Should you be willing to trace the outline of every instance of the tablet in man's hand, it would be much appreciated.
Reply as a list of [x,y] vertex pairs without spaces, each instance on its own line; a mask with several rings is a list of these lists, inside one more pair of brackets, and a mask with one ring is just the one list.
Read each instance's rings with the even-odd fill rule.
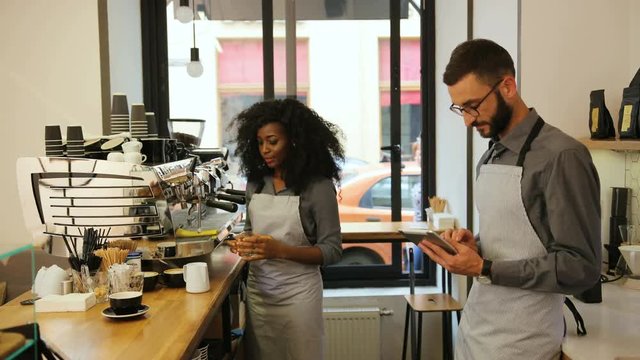
[[430,230],[422,229],[400,229],[399,232],[403,235],[410,241],[416,244],[416,245],[420,243],[420,241],[425,240],[429,242],[439,246],[452,255],[457,254],[457,250],[447,241],[441,237],[435,232]]

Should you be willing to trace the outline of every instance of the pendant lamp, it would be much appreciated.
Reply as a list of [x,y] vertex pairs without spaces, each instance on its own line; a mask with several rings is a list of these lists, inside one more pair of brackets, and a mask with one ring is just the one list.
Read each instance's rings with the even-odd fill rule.
[[[200,77],[203,72],[203,67],[200,61],[199,56],[199,50],[196,46],[195,22],[195,21],[193,21],[193,46],[190,51],[190,61],[187,66],[187,73],[192,77]],[[195,19],[195,5],[194,3],[193,14]]]
[[179,21],[186,24],[194,19],[194,15],[192,11],[189,6],[189,0],[180,0],[180,4],[176,11],[176,16]]

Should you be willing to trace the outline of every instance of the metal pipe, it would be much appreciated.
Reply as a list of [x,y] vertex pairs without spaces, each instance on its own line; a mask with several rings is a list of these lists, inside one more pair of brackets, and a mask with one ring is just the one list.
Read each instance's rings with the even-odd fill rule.
[[286,59],[286,92],[287,98],[291,98],[295,99],[297,96],[297,86],[296,51],[296,21],[295,0],[286,0],[285,7],[285,25]]
[[273,0],[262,0],[262,17],[263,53],[263,79],[264,87],[263,91],[265,100],[274,99],[275,97],[274,74],[274,55],[273,32]]
[[[401,140],[401,86],[400,67],[401,63],[400,42],[400,2],[396,0],[389,0],[390,12],[390,117],[390,143],[393,148],[399,149]],[[392,221],[401,221],[401,187],[400,183],[401,165],[401,156],[400,151],[395,151],[391,150],[391,215]]]

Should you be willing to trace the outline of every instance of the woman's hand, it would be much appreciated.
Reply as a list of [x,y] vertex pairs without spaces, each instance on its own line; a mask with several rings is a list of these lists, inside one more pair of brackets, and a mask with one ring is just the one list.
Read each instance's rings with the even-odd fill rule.
[[246,261],[251,261],[278,258],[284,258],[284,254],[286,250],[286,245],[269,235],[252,234],[252,235],[243,237],[240,241],[237,241],[236,246],[238,254]]
[[233,237],[233,239],[226,240],[225,243],[230,247],[230,251],[233,253],[238,254],[238,244],[245,238],[251,235],[251,232],[243,232],[239,234],[238,234]]

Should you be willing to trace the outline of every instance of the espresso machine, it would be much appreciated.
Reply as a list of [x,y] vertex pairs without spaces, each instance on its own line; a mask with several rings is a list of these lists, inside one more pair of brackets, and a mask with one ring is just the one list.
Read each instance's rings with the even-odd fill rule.
[[238,205],[245,202],[244,191],[235,190],[226,173],[227,167],[226,159],[221,157],[202,163],[195,157],[151,166],[83,158],[53,157],[18,158],[17,171],[20,198],[25,222],[36,244],[52,255],[69,256],[63,238],[74,238],[81,247],[83,233],[90,228],[106,233],[108,239],[134,239],[143,251],[143,259],[153,259],[156,255],[156,242],[161,241],[176,241],[176,254],[172,257],[181,258],[202,255],[212,251],[220,240],[216,235],[220,228],[231,228],[241,219],[242,213],[238,211]]
[[143,142],[142,153],[146,155],[147,159],[146,164],[153,165],[162,164],[190,157],[196,157],[200,163],[204,163],[220,158],[227,159],[229,150],[223,147],[206,148],[200,147],[205,125],[205,120],[199,119],[169,119],[168,126],[170,133],[170,138],[144,138],[140,140]]

